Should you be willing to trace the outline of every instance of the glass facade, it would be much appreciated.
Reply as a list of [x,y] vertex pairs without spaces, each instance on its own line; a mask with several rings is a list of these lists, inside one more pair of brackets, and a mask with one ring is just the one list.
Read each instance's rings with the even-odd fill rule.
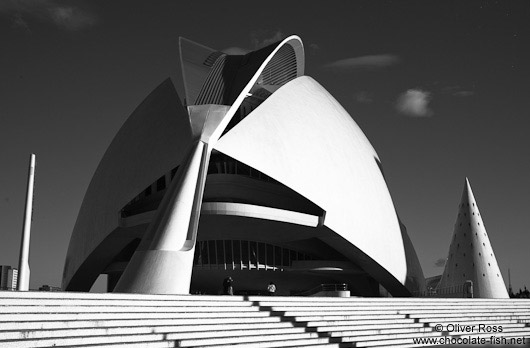
[[209,240],[207,241],[198,241],[195,249],[194,268],[199,269],[249,270],[281,270],[292,267],[292,262],[300,260],[316,260],[310,255],[270,244],[260,242],[241,240]]

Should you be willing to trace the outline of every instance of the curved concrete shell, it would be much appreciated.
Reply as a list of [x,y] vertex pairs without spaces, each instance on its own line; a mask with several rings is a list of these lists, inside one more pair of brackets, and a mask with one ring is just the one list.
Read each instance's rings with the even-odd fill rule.
[[[193,105],[188,107],[194,138],[190,148],[187,152],[187,159],[180,168],[174,181],[162,201],[139,246],[115,287],[115,292],[162,293],[166,294],[189,293],[199,220],[207,174],[212,148],[228,125],[236,112],[253,87],[272,91],[296,77],[301,71],[301,55],[296,53],[296,48],[302,47],[300,39],[294,36],[282,41],[264,60],[254,73],[252,63],[237,60],[233,63],[226,54],[215,55],[212,60],[212,67],[208,73]],[[253,76],[240,93],[238,91],[252,72]],[[230,109],[221,104],[231,104],[231,96],[238,94]],[[228,72],[233,72],[233,78],[227,78]],[[203,64],[208,62],[209,56]]]
[[[403,242],[397,216],[389,193],[378,165],[378,156],[363,133],[349,115],[327,91],[310,77],[302,76],[288,83],[279,89],[221,139],[214,148],[264,173],[294,190],[326,211],[323,224],[347,241],[360,249],[361,253],[349,256],[366,269],[371,269],[381,283],[394,282],[383,273],[387,272],[404,285],[407,271]],[[341,241],[337,240],[335,247],[340,248]]]
[[[167,79],[150,94],[135,110],[116,135],[99,164],[86,192],[70,241],[63,274],[63,288],[69,290],[88,289],[114,256],[107,250],[100,250],[106,245],[105,249],[112,249],[112,240],[103,241],[112,237],[110,232],[130,234],[134,237],[142,236],[143,231],[131,233],[120,228],[120,210],[136,195],[159,178],[161,174],[166,172],[177,166],[183,158],[191,138],[191,132],[188,115],[180,102],[171,80]],[[116,244],[121,250],[122,244]]]
[[399,220],[404,246],[405,250],[406,260],[407,273],[405,285],[406,288],[414,294],[412,295],[419,296],[426,291],[426,281],[418,258],[412,242],[407,232],[406,226]]
[[[187,110],[181,105],[170,81],[163,82],[134,112],[117,134],[102,160],[87,191],[69,246],[62,286],[68,290],[88,290],[99,274],[108,273],[115,291],[153,293],[189,293],[190,283],[197,289],[209,288],[229,271],[269,270],[280,271],[265,276],[306,287],[323,282],[348,282],[358,294],[378,295],[378,284],[395,296],[407,296],[423,287],[423,275],[405,228],[400,224],[380,168],[379,158],[366,137],[350,116],[326,90],[310,77],[304,76],[303,44],[297,36],[291,36],[281,42],[243,56],[231,56],[185,40],[181,43]],[[240,283],[251,288],[260,275],[251,271],[240,275]]]

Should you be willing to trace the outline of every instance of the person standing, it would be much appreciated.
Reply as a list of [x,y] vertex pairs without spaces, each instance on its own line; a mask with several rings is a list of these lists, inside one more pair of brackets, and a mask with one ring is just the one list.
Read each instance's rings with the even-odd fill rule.
[[271,281],[267,287],[267,291],[269,296],[273,296],[275,294],[276,290],[276,285]]
[[223,284],[223,291],[225,295],[232,295],[234,294],[233,285],[233,279],[230,277],[228,277],[224,279]]

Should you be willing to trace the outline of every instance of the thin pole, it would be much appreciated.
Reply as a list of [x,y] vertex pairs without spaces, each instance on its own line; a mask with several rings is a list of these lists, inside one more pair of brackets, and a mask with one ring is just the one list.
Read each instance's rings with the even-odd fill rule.
[[511,296],[512,290],[511,278],[510,269],[508,269],[509,283],[509,293]]
[[35,154],[31,154],[30,159],[26,201],[24,217],[23,228],[19,260],[19,265],[17,289],[19,291],[29,291],[29,286],[30,275],[29,260],[30,234],[32,215],[34,181],[35,165]]

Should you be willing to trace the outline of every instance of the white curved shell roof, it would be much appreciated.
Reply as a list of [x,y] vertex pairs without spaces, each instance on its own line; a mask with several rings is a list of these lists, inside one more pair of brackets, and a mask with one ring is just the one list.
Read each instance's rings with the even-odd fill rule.
[[[300,194],[324,210],[326,214],[320,223],[331,231],[328,243],[340,251],[340,244],[349,244],[347,250],[359,250],[354,259],[368,273],[384,285],[396,290],[396,294],[407,294],[403,291],[407,273],[404,245],[397,215],[378,163],[378,157],[365,135],[344,109],[326,90],[310,77],[302,76],[304,67],[302,41],[296,36],[291,36],[280,42],[260,64],[247,71],[242,67],[240,76],[251,78],[238,81],[241,90],[230,106],[223,105],[226,115],[215,129],[209,132],[209,146],[267,175]],[[101,162],[87,192],[71,241],[62,284],[74,282],[83,283],[87,273],[93,272],[94,262],[105,263],[98,255],[93,255],[90,265],[84,261],[101,244],[109,244],[100,252],[107,252],[112,245],[106,239],[113,230],[121,232],[117,215],[120,209],[144,187],[154,181],[161,174],[177,165],[185,155],[187,146],[196,135],[181,105],[172,101],[176,94],[166,83],[143,103],[120,130]],[[296,78],[278,89],[233,128],[220,138],[221,134],[248,94],[252,94],[262,73],[277,52],[285,45],[291,45],[296,57]],[[146,131],[145,124],[152,124]],[[109,190],[115,193],[109,196]]]
[[216,143],[216,149],[264,173],[294,190],[322,208],[326,213],[324,224],[354,245],[384,268],[404,285],[406,274],[405,254],[398,221],[388,189],[376,161],[377,155],[364,134],[350,116],[326,90],[310,77],[302,76],[284,85]]

